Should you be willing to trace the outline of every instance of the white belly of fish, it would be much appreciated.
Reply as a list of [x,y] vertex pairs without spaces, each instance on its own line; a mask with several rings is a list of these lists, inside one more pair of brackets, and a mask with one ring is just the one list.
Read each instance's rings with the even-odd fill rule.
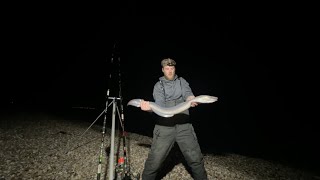
[[[205,95],[200,95],[189,101],[184,102],[177,105],[178,106],[170,107],[162,107],[158,105],[153,102],[149,102],[151,110],[158,115],[164,117],[171,117],[184,111],[190,108],[192,102],[201,103],[212,103],[218,100],[218,98],[213,96]],[[140,107],[140,102],[141,104],[142,99],[133,99],[128,102],[128,105],[134,106],[136,107]]]

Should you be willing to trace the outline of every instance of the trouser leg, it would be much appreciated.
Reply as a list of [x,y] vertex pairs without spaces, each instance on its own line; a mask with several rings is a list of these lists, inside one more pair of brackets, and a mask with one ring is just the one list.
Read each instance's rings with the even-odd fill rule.
[[149,151],[148,157],[145,163],[144,169],[142,175],[142,180],[153,180],[156,178],[158,170],[159,170],[163,162],[169,153],[174,144],[175,140],[175,128],[173,127],[168,127],[157,125],[156,125],[153,132],[153,140],[150,152]]
[[196,180],[207,180],[207,175],[206,171],[204,167],[204,162],[200,147],[198,142],[197,137],[194,131],[193,125],[188,123],[188,124],[177,125],[177,134],[176,139],[178,146],[179,144],[180,149],[183,154],[185,158],[187,163],[191,169],[193,177]]

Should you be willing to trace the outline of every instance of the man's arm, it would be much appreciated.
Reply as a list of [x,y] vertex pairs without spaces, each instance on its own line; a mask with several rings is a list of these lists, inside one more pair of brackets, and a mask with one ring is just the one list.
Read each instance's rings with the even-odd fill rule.
[[[193,94],[192,96],[188,96],[187,99],[187,101],[189,101],[195,98],[195,97]],[[194,102],[192,102],[191,105],[191,107],[194,107],[198,105],[198,103]]]
[[182,93],[184,100],[185,100],[187,101],[189,97],[190,96],[194,96],[194,95],[191,88],[189,84],[184,78],[180,77],[181,84],[182,88],[181,86],[183,92]]
[[149,101],[146,101],[142,100],[140,106],[141,110],[149,112],[152,112],[152,109],[151,109]]
[[[161,106],[164,106],[164,93],[159,82],[157,82],[154,86],[153,93],[153,97],[155,101],[155,103]],[[151,109],[149,101],[146,101],[142,100],[140,106],[141,110],[149,112],[152,112],[152,109]]]
[[[181,76],[181,78],[182,82],[181,80],[182,90],[183,90],[185,95],[186,101],[189,101],[195,98],[195,96],[193,94],[191,87],[190,87],[188,82],[183,78]],[[191,107],[194,107],[198,105],[198,103],[194,102],[192,102],[191,105]]]
[[155,84],[153,91],[153,96],[155,103],[156,104],[162,107],[165,107],[165,97],[163,88],[164,88],[159,81]]

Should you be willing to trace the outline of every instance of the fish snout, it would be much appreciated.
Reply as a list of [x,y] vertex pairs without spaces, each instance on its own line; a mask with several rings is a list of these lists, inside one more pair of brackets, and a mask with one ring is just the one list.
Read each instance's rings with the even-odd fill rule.
[[217,101],[218,99],[218,97],[212,96],[207,96],[205,99],[206,103],[212,103]]

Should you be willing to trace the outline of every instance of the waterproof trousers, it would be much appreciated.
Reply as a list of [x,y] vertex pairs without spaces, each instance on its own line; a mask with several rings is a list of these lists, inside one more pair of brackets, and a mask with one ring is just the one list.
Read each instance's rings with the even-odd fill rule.
[[176,141],[188,165],[191,169],[193,178],[196,180],[207,180],[207,175],[206,171],[204,167],[204,162],[200,147],[193,127],[191,123],[187,123],[185,124],[178,124],[174,126],[167,126],[155,125],[153,132],[153,140],[150,151],[147,158],[142,175],[142,180],[154,180],[156,177],[159,170],[163,164],[162,164],[168,155],[173,146]]

